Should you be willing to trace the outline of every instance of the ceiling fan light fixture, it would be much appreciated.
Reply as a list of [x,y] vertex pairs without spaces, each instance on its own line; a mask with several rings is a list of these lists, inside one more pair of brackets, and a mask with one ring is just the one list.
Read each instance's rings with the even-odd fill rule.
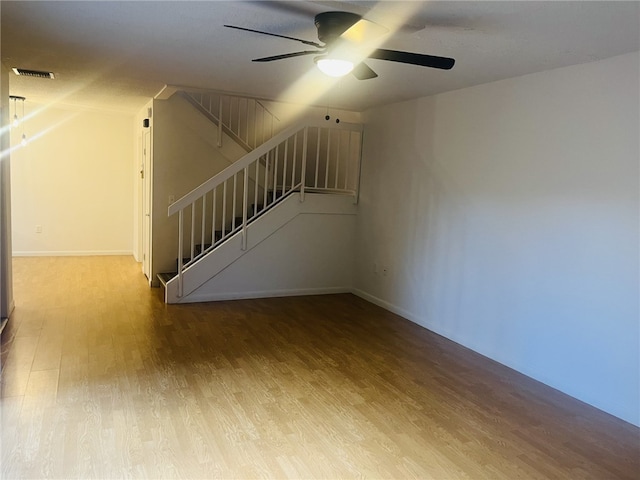
[[350,73],[353,69],[354,65],[351,61],[342,59],[331,58],[324,56],[316,57],[315,62],[320,70],[327,75],[334,77],[341,77]]

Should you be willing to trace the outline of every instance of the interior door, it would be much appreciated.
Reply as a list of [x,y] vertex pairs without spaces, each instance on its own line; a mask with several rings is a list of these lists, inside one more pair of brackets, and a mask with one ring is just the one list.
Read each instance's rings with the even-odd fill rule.
[[143,255],[142,262],[142,269],[144,274],[150,279],[151,271],[150,265],[151,251],[150,233],[151,229],[151,170],[150,166],[151,160],[151,140],[150,129],[148,128],[143,131],[142,174],[143,178],[142,183],[143,187],[142,198],[142,251]]

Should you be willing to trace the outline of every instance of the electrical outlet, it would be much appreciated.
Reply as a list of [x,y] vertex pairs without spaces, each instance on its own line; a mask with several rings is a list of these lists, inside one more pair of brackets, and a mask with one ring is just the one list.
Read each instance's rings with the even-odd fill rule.
[[42,226],[40,225],[36,225],[35,228],[35,232],[38,233],[42,233]]

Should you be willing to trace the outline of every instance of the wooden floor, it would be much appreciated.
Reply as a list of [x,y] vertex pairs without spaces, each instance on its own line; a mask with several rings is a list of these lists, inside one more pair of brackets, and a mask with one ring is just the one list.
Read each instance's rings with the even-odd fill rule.
[[4,366],[1,400],[1,478],[263,478],[524,479],[640,478],[639,429],[529,379],[351,295],[339,295],[225,302],[180,306],[164,306],[159,289],[148,289],[138,264],[128,257],[14,258],[16,312],[10,328],[16,333]]

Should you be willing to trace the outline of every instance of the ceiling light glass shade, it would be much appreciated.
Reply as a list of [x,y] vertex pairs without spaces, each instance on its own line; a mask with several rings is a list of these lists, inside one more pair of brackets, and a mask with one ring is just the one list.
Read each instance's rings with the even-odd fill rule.
[[340,77],[346,75],[352,71],[354,67],[353,63],[347,60],[336,59],[330,58],[322,57],[315,60],[318,67],[321,71],[327,75],[334,77]]
[[21,144],[23,147],[27,145],[27,141],[26,136],[23,132],[21,140]]
[[16,128],[19,124],[20,123],[18,118],[17,114],[18,113],[14,114],[14,116],[12,125]]

